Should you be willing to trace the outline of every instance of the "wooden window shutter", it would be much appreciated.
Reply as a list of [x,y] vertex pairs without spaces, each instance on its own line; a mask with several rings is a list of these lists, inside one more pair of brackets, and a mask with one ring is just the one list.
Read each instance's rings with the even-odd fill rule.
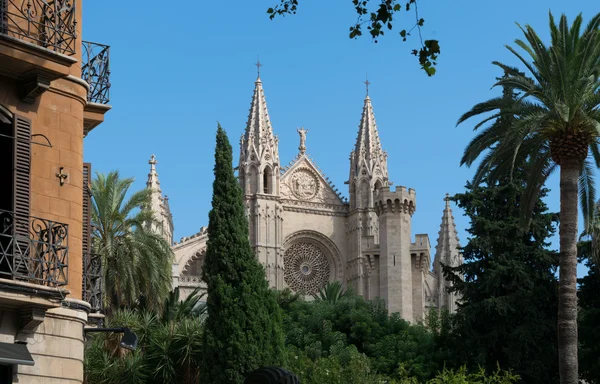
[[14,115],[13,122],[15,137],[14,185],[13,204],[13,208],[15,216],[15,221],[20,224],[24,222],[25,226],[19,225],[16,229],[18,234],[29,238],[30,195],[30,179],[31,157],[31,120],[22,116]]
[[84,276],[82,283],[83,284],[82,289],[83,294],[82,296],[84,300],[89,300],[88,287],[89,282],[88,269],[90,268],[91,256],[91,197],[91,163],[83,163],[83,209],[82,232],[82,248],[83,270]]
[[30,179],[31,157],[31,120],[23,116],[15,114],[13,118],[13,127],[15,138],[14,154],[13,201],[15,241],[13,255],[13,275],[28,278],[31,274],[28,265],[28,258],[30,258],[32,253],[29,228],[30,226]]

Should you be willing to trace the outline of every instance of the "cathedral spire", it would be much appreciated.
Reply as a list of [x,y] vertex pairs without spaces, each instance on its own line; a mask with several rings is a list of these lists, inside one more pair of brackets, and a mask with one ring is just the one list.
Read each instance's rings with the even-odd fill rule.
[[157,222],[151,226],[151,229],[164,237],[167,241],[172,242],[173,228],[173,222],[172,217],[168,203],[168,197],[163,197],[156,167],[157,162],[156,157],[153,153],[148,162],[150,166],[150,171],[148,175],[148,179],[146,184],[147,188],[151,190],[150,206],[148,208],[153,214]]
[[156,170],[156,165],[158,162],[154,154],[152,154],[150,159],[148,162],[150,165],[150,172],[148,175],[148,179],[146,185],[148,188],[156,190],[160,194],[161,192],[159,179],[158,181],[158,174]]
[[[256,81],[247,123],[245,133],[241,141],[241,151],[240,164],[254,162],[261,163],[264,161],[274,164],[279,164],[279,159],[277,141],[277,137],[274,135],[268,111],[261,79],[259,77]],[[259,61],[256,66],[259,70],[261,65]]]
[[450,205],[450,199],[449,194],[446,194],[445,201],[445,207],[443,212],[442,221],[437,242],[435,258],[435,263],[441,262],[447,265],[457,266],[460,262],[459,248],[459,241],[452,211]]
[[[434,269],[437,275],[442,277],[442,273],[440,263],[450,266],[457,266],[462,264],[462,258],[459,249],[459,240],[453,215],[450,205],[450,199],[449,194],[446,194],[445,201],[445,207],[443,212],[442,221],[438,235],[436,250],[434,261]],[[439,277],[440,281],[444,280]]]
[[450,205],[450,197],[447,193],[445,199],[445,206],[436,247],[436,251],[434,261],[434,272],[437,276],[439,286],[438,289],[438,308],[447,308],[452,314],[456,309],[456,301],[459,297],[454,293],[448,292],[447,288],[451,283],[447,280],[444,277],[440,263],[449,266],[455,267],[462,264],[462,256],[459,249],[459,240],[454,219]]
[[361,169],[371,176],[375,176],[382,179],[382,183],[386,183],[388,179],[387,162],[387,153],[383,151],[381,144],[371,101],[368,92],[368,88],[370,81],[365,81],[367,92],[365,99],[357,138],[354,150],[351,155],[352,164],[351,177],[359,176],[359,172],[364,175]]

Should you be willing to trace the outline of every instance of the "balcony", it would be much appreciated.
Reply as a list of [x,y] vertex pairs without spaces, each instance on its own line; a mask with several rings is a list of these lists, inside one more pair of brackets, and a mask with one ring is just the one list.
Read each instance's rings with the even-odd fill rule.
[[88,302],[91,306],[91,313],[101,313],[103,308],[102,297],[102,276],[101,255],[89,254],[84,259],[83,290],[83,300]]
[[75,5],[75,0],[2,0],[3,6],[0,10],[2,23],[2,33],[62,54],[75,55],[76,34]]
[[77,40],[76,0],[0,0],[0,71],[7,76],[15,78],[19,81],[20,89],[20,96],[23,101],[33,103],[38,95],[48,89],[51,81],[68,75],[71,65],[78,61],[75,57]]
[[93,129],[104,121],[104,114],[111,108],[108,104],[110,100],[109,95],[110,85],[109,46],[93,42],[83,41],[82,46],[82,78],[89,85],[88,102],[84,110],[84,135],[86,135]]
[[[68,225],[44,219],[33,217],[24,217],[9,211],[0,210],[0,279],[4,281],[10,280],[28,284],[17,284],[22,288],[19,292],[25,292],[32,285],[38,285],[50,288],[58,288],[66,285],[68,281]],[[41,290],[45,292],[51,292],[54,290]]]

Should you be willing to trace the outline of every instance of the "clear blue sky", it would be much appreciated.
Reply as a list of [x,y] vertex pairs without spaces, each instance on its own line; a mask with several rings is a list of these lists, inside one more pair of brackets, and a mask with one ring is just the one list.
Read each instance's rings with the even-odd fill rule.
[[[495,60],[514,65],[519,64],[504,46],[523,36],[515,23],[530,24],[548,41],[548,11],[573,17],[582,11],[586,23],[598,9],[594,1],[537,0],[533,1],[419,1],[420,16],[426,20],[423,37],[439,39],[442,51],[436,76],[427,78],[409,51],[417,46],[416,35],[404,44],[396,33],[414,23],[414,13],[402,13],[394,31],[375,44],[366,36],[354,41],[347,37],[349,27],[356,19],[351,0],[301,1],[298,14],[270,21],[265,10],[280,0],[189,1],[166,2],[160,1],[84,0],[83,5],[83,39],[111,45],[111,109],[104,122],[85,139],[85,160],[92,163],[93,171],[106,172],[117,169],[124,176],[135,177],[134,189],[144,188],[147,177],[149,156],[154,153],[159,161],[157,167],[163,191],[169,196],[175,225],[175,238],[192,235],[208,222],[212,191],[214,139],[218,120],[229,134],[237,163],[239,138],[245,127],[255,79],[257,53],[262,63],[261,74],[274,131],[280,137],[280,159],[284,165],[297,154],[298,138],[296,127],[304,126],[310,130],[306,140],[309,154],[347,197],[348,157],[354,145],[365,92],[365,72],[371,81],[370,92],[383,146],[389,153],[388,164],[391,181],[417,190],[417,210],[413,218],[413,233],[428,233],[434,248],[444,205],[443,196],[463,191],[474,170],[458,166],[464,148],[473,135],[473,121],[455,128],[457,118],[474,104],[496,95],[490,88],[500,71],[490,63]],[[454,206],[454,213],[462,245],[466,243],[467,218]],[[552,189],[546,203],[558,212],[558,179],[555,175],[547,185]]]

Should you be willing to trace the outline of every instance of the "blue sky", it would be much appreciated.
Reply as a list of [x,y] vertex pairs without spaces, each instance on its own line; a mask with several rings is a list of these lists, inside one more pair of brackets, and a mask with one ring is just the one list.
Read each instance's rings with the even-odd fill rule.
[[[85,161],[91,162],[93,171],[106,172],[117,169],[124,176],[135,177],[134,189],[144,188],[147,177],[149,156],[154,153],[159,161],[157,167],[163,191],[169,196],[175,223],[175,238],[192,235],[207,224],[212,192],[214,139],[218,120],[227,131],[238,159],[238,140],[244,130],[256,75],[255,59],[260,54],[261,74],[274,131],[280,137],[280,159],[284,165],[297,154],[298,140],[297,127],[308,127],[307,152],[347,197],[348,157],[354,145],[365,92],[365,73],[369,76],[371,97],[383,147],[389,152],[388,164],[391,181],[417,190],[417,210],[413,218],[413,233],[428,233],[434,247],[444,205],[444,194],[462,192],[466,181],[474,171],[458,165],[464,148],[473,135],[474,121],[455,127],[458,117],[473,105],[498,93],[490,88],[500,71],[490,63],[494,60],[516,65],[516,59],[503,46],[523,36],[514,22],[531,25],[548,41],[548,11],[567,14],[571,20],[581,11],[586,23],[598,10],[593,1],[536,0],[532,1],[418,1],[420,16],[426,20],[422,37],[440,39],[441,51],[437,74],[429,79],[409,52],[418,45],[415,35],[403,44],[397,33],[414,22],[413,12],[399,15],[396,28],[374,44],[367,35],[355,40],[348,39],[348,28],[357,19],[350,0],[311,1],[301,0],[298,14],[271,21],[265,11],[279,0],[179,1],[172,3],[153,0],[141,3],[118,0],[83,1],[83,39],[111,45],[111,109],[104,122],[85,139]],[[547,183],[551,191],[546,201],[552,210],[560,209],[557,174]],[[468,220],[457,207],[453,210],[462,244],[466,243]],[[557,236],[552,245],[559,246]]]

